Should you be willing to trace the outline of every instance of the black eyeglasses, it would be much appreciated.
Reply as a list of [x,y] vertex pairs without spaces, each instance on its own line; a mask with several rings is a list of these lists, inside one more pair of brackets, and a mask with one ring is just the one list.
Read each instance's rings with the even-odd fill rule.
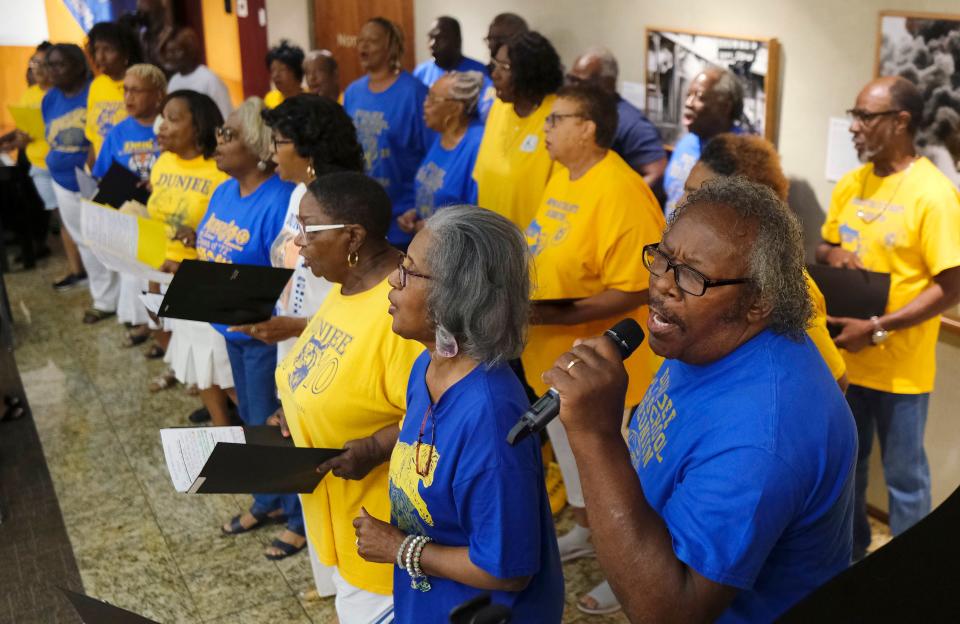
[[293,140],[285,139],[279,139],[273,135],[272,140],[274,154],[278,152],[278,146],[286,144],[293,144],[294,142]]
[[680,290],[694,296],[703,296],[707,289],[712,287],[748,283],[752,281],[748,278],[743,278],[716,280],[708,279],[698,271],[684,264],[677,263],[659,250],[658,243],[644,246],[643,251],[643,264],[652,274],[658,277],[665,275],[668,270],[673,269],[675,281]]
[[897,114],[904,111],[900,109],[894,109],[874,112],[857,109],[851,109],[846,111],[847,116],[853,121],[857,121],[861,123],[868,123],[873,120],[882,116]]
[[545,119],[545,127],[551,129],[555,128],[558,122],[567,118],[579,118],[584,119],[585,115],[578,113],[562,114],[556,113],[550,113]]
[[405,267],[403,263],[407,256],[403,256],[398,264],[398,274],[400,289],[406,288],[408,276],[418,277],[418,278],[430,280],[432,276],[427,275],[415,272]]

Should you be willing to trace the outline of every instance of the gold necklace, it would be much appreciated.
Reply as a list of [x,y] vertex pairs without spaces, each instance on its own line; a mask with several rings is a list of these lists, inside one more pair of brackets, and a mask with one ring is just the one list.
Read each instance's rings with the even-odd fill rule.
[[[868,219],[863,208],[858,208],[857,213],[857,217],[861,219],[865,224],[869,225],[878,220],[886,211],[890,206],[898,193],[903,183],[917,159],[914,159],[904,172],[891,196],[879,213]],[[858,199],[862,204],[865,200],[865,196],[866,184],[869,177],[868,172],[861,185],[861,191]]]

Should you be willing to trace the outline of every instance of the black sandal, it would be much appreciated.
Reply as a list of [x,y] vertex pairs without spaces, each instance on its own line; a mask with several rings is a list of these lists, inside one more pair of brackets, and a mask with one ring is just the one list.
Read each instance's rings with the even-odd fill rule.
[[255,514],[250,512],[256,520],[255,524],[249,527],[244,527],[241,522],[242,514],[234,516],[229,523],[230,529],[226,530],[221,526],[221,532],[226,536],[238,535],[244,533],[272,524],[286,521],[286,515],[271,516],[269,513],[261,514]]
[[268,560],[275,561],[281,560],[296,554],[303,550],[307,544],[306,540],[301,546],[297,547],[278,538],[271,541],[271,546],[281,551],[284,554],[277,555],[264,553],[264,555]]

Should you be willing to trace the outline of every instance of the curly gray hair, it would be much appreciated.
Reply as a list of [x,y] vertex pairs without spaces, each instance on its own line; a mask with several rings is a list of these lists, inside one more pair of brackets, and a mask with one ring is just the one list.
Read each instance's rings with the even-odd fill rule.
[[664,235],[693,207],[699,205],[722,205],[736,212],[739,222],[756,223],[757,233],[749,251],[749,288],[753,290],[753,295],[772,308],[768,326],[775,332],[800,340],[809,324],[814,311],[804,274],[804,254],[801,228],[796,217],[769,187],[752,182],[741,176],[714,178],[706,182],[697,190],[689,194],[684,202],[677,207],[670,220]]
[[481,89],[483,82],[483,73],[476,71],[467,71],[463,72],[453,71],[446,74],[451,80],[449,91],[449,97],[454,100],[462,103],[464,108],[464,115],[470,117],[476,113]]
[[432,277],[427,297],[427,306],[434,322],[452,332],[458,340],[461,352],[489,366],[518,357],[524,346],[529,313],[530,281],[530,254],[525,237],[515,225],[499,214],[475,206],[461,205],[442,209],[424,222],[433,239],[425,259]]

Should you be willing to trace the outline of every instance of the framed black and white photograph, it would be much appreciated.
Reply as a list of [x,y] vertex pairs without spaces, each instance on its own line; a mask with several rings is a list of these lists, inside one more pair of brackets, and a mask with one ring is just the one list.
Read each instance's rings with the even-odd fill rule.
[[776,120],[778,87],[779,47],[778,40],[771,38],[762,39],[676,29],[647,28],[645,41],[646,95],[646,115],[658,128],[665,143],[672,146],[685,131],[682,122],[684,103],[690,84],[699,73],[709,66],[725,67],[739,77],[744,88],[744,113],[740,123],[744,131],[763,136],[775,143],[777,130]]
[[876,70],[876,76],[902,76],[918,85],[923,95],[925,106],[917,137],[918,151],[927,157],[956,184],[960,186],[960,113],[960,15],[885,11],[880,13]]

